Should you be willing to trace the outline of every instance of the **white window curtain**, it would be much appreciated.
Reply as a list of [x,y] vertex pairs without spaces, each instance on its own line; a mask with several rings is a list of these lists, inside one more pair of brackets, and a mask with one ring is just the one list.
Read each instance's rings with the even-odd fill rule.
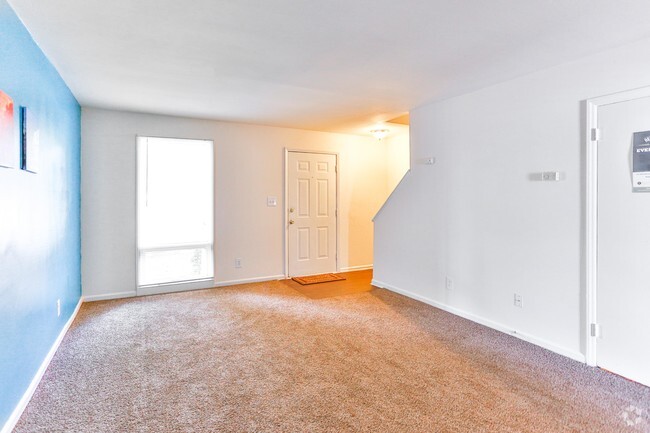
[[137,210],[138,286],[145,286],[189,282],[213,278],[214,274],[213,261],[213,185],[214,181],[213,164],[213,141],[149,137],[137,137],[137,166]]

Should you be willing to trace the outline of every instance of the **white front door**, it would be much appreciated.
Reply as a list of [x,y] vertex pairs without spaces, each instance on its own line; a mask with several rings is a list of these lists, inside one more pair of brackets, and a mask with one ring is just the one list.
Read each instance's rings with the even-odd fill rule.
[[633,132],[650,131],[650,97],[598,106],[598,126],[600,133],[598,144],[598,210],[597,321],[601,328],[601,338],[596,340],[596,355],[597,365],[633,380],[650,386],[650,192],[632,192]]
[[288,234],[287,239],[289,276],[298,276],[337,272],[337,217],[336,213],[337,199],[336,165],[337,159],[336,155],[331,154],[296,152],[288,152],[287,165],[287,208]]

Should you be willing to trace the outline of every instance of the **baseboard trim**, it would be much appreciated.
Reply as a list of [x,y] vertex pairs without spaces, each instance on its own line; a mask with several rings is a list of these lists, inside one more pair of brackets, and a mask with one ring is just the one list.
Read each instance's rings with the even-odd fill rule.
[[137,295],[136,291],[130,291],[126,292],[117,292],[99,295],[83,296],[84,302],[92,302],[106,300],[134,297]]
[[365,265],[346,267],[340,268],[340,272],[346,272],[357,271],[368,270],[373,269],[373,264],[367,264],[369,265]]
[[[203,290],[218,287],[222,287],[240,284],[278,280],[287,278],[283,273],[278,275],[233,280],[219,281],[213,281],[209,284],[188,288],[179,288],[172,285],[168,286],[157,286],[150,288],[141,288],[139,295],[144,296],[156,294],[161,294],[178,292],[196,290]],[[84,302],[91,302],[117,299],[134,297],[138,296],[137,291],[127,291],[123,292],[117,292],[99,295],[84,296]]]
[[392,291],[427,304],[482,325],[513,336],[569,358],[582,363],[586,363],[586,358],[584,354],[567,349],[535,336],[514,330],[502,324],[468,312],[447,305],[430,299],[407,290],[399,288],[378,280],[372,279],[372,285]]
[[137,288],[136,296],[140,296],[159,295],[163,294],[184,292],[214,288],[214,280],[210,278],[200,280],[178,283],[163,284],[159,285],[145,286]]
[[222,287],[243,284],[259,282],[278,280],[284,279],[287,277],[283,274],[279,274],[281,275],[276,275],[260,277],[251,278],[243,279],[231,280],[215,282],[215,287]]
[[64,326],[45,357],[27,389],[18,404],[9,417],[0,431],[0,433],[11,433],[15,427],[31,399],[49,365],[71,325],[76,317],[81,305],[85,300],[81,296],[74,311]]

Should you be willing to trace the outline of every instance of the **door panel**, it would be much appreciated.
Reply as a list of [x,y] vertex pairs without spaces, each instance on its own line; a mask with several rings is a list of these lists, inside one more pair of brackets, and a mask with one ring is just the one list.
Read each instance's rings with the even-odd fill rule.
[[310,204],[309,194],[310,190],[310,183],[309,179],[298,179],[298,198],[297,202],[298,216],[305,217],[309,218]]
[[328,227],[318,227],[318,258],[320,259],[324,259],[329,257],[329,249],[328,240],[329,238]]
[[337,271],[336,256],[336,155],[296,152],[288,152],[288,195],[287,199],[288,217],[293,223],[288,225],[288,242],[289,276],[310,275]]
[[329,209],[328,196],[328,189],[329,179],[318,179],[318,217],[327,217]]
[[302,261],[309,260],[310,256],[309,252],[310,248],[309,236],[310,238],[309,228],[302,228],[297,228],[298,237],[297,248],[298,250],[297,255],[297,259]]
[[650,193],[632,192],[632,154],[633,132],[650,131],[650,97],[598,107],[598,126],[601,132],[601,137],[598,142],[598,259],[597,320],[601,327],[601,338],[597,339],[596,353],[598,366],[650,386],[650,274]]

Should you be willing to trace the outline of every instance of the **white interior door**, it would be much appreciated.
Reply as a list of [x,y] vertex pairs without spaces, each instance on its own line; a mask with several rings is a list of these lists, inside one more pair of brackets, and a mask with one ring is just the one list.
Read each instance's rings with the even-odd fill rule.
[[337,272],[337,209],[336,155],[316,153],[288,152],[287,165],[287,190],[288,234],[287,239],[289,276],[298,276]]
[[632,162],[633,132],[650,131],[650,96],[629,101],[600,106],[598,110],[598,126],[600,133],[598,144],[598,232],[597,321],[601,328],[601,335],[596,344],[596,359],[599,366],[636,381],[650,386],[650,192],[632,192]]

